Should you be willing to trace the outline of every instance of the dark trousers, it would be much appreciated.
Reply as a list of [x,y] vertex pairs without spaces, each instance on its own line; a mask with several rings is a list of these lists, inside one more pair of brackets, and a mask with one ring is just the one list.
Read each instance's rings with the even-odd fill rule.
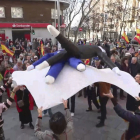
[[124,94],[124,92],[121,88],[120,91],[120,97],[124,96],[123,92]]
[[118,87],[114,85],[111,86],[111,87],[113,90],[113,95],[116,99],[117,97],[117,89]]
[[[75,111],[75,95],[71,97],[71,111],[73,114]],[[69,108],[69,101],[70,99],[68,99],[68,110]]]
[[0,103],[2,103],[2,94],[0,97]]
[[106,106],[108,99],[108,97],[101,97],[99,96],[101,107],[100,106],[101,112],[101,122],[103,122],[103,124],[106,118],[107,111],[106,110]]
[[89,109],[92,110],[91,99],[98,110],[100,107],[97,101],[96,94],[97,93],[88,93],[87,96],[88,96],[87,100],[88,100]]
[[0,128],[0,140],[5,140],[5,138],[3,128]]

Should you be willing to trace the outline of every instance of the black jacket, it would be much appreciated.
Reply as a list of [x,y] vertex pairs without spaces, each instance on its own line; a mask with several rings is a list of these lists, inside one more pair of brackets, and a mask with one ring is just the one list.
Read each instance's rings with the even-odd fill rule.
[[112,56],[111,55],[110,50],[110,45],[106,43],[104,46],[103,46],[106,52],[108,57]]
[[131,74],[134,78],[139,72],[140,74],[140,64],[139,63],[133,64],[131,62],[130,67]]

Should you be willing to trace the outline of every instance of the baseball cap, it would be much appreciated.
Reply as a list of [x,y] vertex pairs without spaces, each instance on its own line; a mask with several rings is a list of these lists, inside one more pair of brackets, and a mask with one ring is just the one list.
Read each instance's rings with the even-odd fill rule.
[[34,59],[39,57],[35,56],[34,55]]

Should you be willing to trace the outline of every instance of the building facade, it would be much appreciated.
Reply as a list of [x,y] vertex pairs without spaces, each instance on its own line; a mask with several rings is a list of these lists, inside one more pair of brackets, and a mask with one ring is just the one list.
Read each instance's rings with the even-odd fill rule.
[[[0,0],[0,38],[1,36],[2,40],[9,39],[15,40],[17,38],[21,39],[21,38],[25,39],[26,38],[30,40],[31,40],[34,38],[43,38],[43,39],[51,37],[47,30],[47,25],[52,24],[54,24],[55,19],[58,19],[56,7],[55,0],[9,0]],[[62,16],[63,10],[65,10],[69,5],[69,4],[68,0],[59,0],[60,2],[60,13]],[[33,29],[35,34],[34,35],[30,33],[31,29]],[[61,26],[64,27],[64,26],[65,25]]]

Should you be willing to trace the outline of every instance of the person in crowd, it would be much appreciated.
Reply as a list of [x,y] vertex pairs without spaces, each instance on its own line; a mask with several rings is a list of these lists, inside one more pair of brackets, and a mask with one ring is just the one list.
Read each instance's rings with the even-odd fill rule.
[[130,66],[131,75],[134,77],[135,77],[137,73],[140,73],[140,65],[137,61],[137,57],[132,57],[131,63]]
[[29,123],[30,128],[33,129],[34,129],[34,127],[32,123],[32,118],[31,111],[29,110],[33,110],[33,98],[28,90],[25,86],[19,86],[19,90],[17,91],[16,92],[15,99],[17,110],[19,114],[19,119],[21,123],[20,128],[23,129],[24,129],[24,124],[28,124]]
[[44,52],[45,54],[50,53],[51,53],[51,50],[49,42],[45,47],[44,45]]
[[113,52],[112,50],[112,54],[111,52],[112,56],[114,56],[117,63],[121,64],[121,60],[117,51],[115,49]]
[[37,47],[36,54],[38,56],[38,60],[40,58],[41,54],[41,48],[39,47]]
[[24,56],[25,55],[21,54],[20,53],[19,58],[22,62],[23,65],[24,62]]
[[[14,100],[14,98],[16,91],[20,88],[18,86],[14,88],[11,93],[10,96],[4,103],[0,103],[0,140],[5,140],[5,137],[3,128],[4,120],[2,118],[2,113],[9,109],[12,104]],[[5,91],[7,87],[8,89],[11,85],[12,80],[10,77],[9,79],[5,84],[0,87],[0,102],[2,102],[2,95]]]
[[70,109],[69,100],[72,100],[71,101],[71,116],[74,117],[75,109],[75,97],[77,96],[73,95],[70,99],[68,99],[68,106],[67,104],[68,109]]
[[51,132],[52,131],[48,131],[42,132],[41,130],[42,114],[42,108],[38,109],[38,118],[37,118],[35,127],[34,131],[35,135],[38,139],[47,140],[53,140],[51,139],[60,140],[72,140],[73,138],[73,120],[72,120],[70,112],[68,108],[67,107],[67,101],[65,100],[63,100],[63,103],[66,113],[65,117],[61,112],[58,112],[54,114],[53,115],[49,121],[49,125],[51,130],[53,131]]
[[[4,74],[4,83],[8,83],[7,82],[11,76],[14,71],[10,65],[8,64],[6,64],[6,70]],[[6,88],[7,96],[10,97],[10,92],[9,88]]]
[[14,47],[13,42],[10,42],[9,48],[12,52],[14,49]]
[[140,52],[137,57],[137,61],[140,65]]
[[[118,87],[114,85],[112,85],[113,93],[114,96],[117,100],[117,91]],[[115,64],[120,70],[121,66],[120,64],[116,62],[116,60],[114,56],[110,56],[112,57],[110,58],[113,63],[115,63]]]
[[[126,105],[126,109],[133,112],[137,109],[137,103],[135,99],[130,95],[128,93],[127,98]],[[140,73],[136,74],[135,79],[135,80],[139,85],[140,83],[140,74],[138,74]]]
[[[114,109],[118,116],[125,120],[129,122],[128,130],[123,134],[125,135],[122,135],[122,139],[129,140],[138,140],[140,137],[140,106],[137,106],[137,111],[134,113],[133,113],[129,111],[124,110],[117,102],[114,97],[112,93],[111,94],[111,90],[109,94],[105,94],[103,95],[111,99],[112,102],[114,106]],[[137,98],[139,101],[140,99],[139,97],[138,97]],[[140,83],[140,77],[138,78],[139,80]],[[131,105],[133,105],[132,103]]]
[[23,40],[21,46],[23,47],[26,52],[27,50],[27,44],[26,46]]
[[32,50],[32,42],[31,44],[30,40],[28,40],[27,45],[27,47],[30,49],[28,50]]
[[0,51],[0,66],[1,64],[1,63],[4,59],[3,53],[4,52]]
[[9,46],[9,43],[7,39],[5,41],[5,45],[8,49]]
[[18,58],[16,65],[14,65],[13,69],[16,71],[22,71],[23,70],[22,67],[22,61],[19,59]]
[[31,60],[33,63],[34,60],[35,52],[31,52]]
[[78,41],[78,45],[83,45],[83,42],[80,38]]
[[47,111],[48,113],[50,118],[51,118],[53,114],[51,108],[44,110],[42,116],[43,117],[47,115]]
[[28,63],[32,63],[34,61],[31,60],[31,56],[29,55],[28,54],[27,59]]
[[21,48],[18,42],[15,47],[15,58],[18,59],[21,52]]
[[45,47],[47,45],[49,41],[48,41],[47,37],[45,41]]
[[38,58],[35,54],[33,62],[35,62],[39,59]]
[[131,47],[128,52],[133,56],[134,56],[135,50],[134,46],[132,44]]
[[1,63],[0,67],[2,76],[4,76],[4,72],[5,74],[7,64],[11,65],[12,67],[13,65],[9,60],[8,56],[4,56],[4,59]]
[[25,50],[27,51],[27,38],[25,38],[24,45]]
[[[130,73],[130,69],[128,57],[124,57],[122,60],[121,65],[121,69],[120,67],[121,70],[126,72],[129,73]],[[120,89],[120,99],[123,100],[125,99],[123,98],[125,98],[123,89]]]
[[[88,112],[92,111],[92,102],[94,103],[95,106],[96,106],[96,108],[97,108],[98,112],[100,111],[100,107],[99,104],[96,98],[97,96],[95,90],[94,84],[91,85],[90,86],[86,87],[86,94],[87,94],[88,106],[89,106],[88,109],[86,110]],[[91,102],[91,101],[93,101]]]
[[110,57],[110,46],[105,39],[103,47],[104,48],[106,52],[108,57]]
[[110,88],[111,88],[111,85],[108,83],[102,82],[98,82],[93,84],[95,85],[99,88],[97,88],[97,92],[99,96],[100,106],[101,104],[100,108],[101,112],[101,116],[99,116],[96,118],[100,120],[98,124],[96,126],[97,128],[102,127],[103,127],[105,123],[105,119],[107,119],[106,115],[107,113],[106,105],[108,101],[108,98],[104,96],[103,97],[103,93],[108,93]]

